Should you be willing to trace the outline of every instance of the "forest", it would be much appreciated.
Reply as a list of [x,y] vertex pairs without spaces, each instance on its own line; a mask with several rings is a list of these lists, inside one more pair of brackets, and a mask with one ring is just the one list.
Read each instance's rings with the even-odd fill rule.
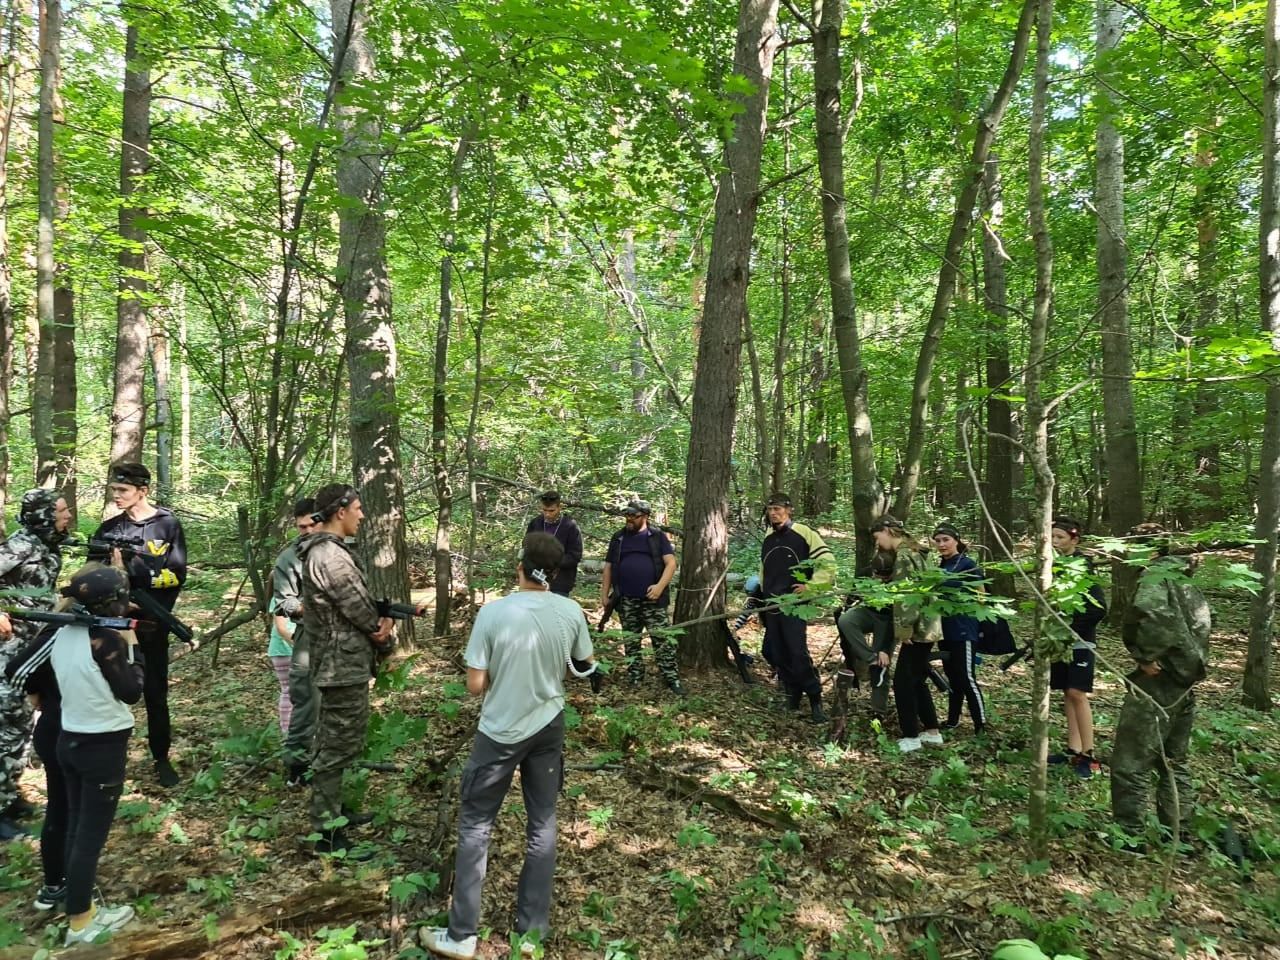
[[[1280,737],[1273,708],[1277,534],[1280,529],[1280,0],[737,0],[197,0],[156,6],[140,0],[0,0],[0,505],[11,534],[24,490],[60,490],[82,539],[103,519],[111,464],[147,463],[152,497],[182,520],[190,572],[176,611],[200,642],[170,648],[176,789],[158,787],[136,733],[124,793],[98,875],[109,900],[134,904],[138,921],[89,957],[414,958],[449,906],[460,776],[481,707],[465,690],[463,652],[478,609],[513,590],[520,542],[545,490],[556,489],[584,534],[578,587],[605,683],[567,680],[565,768],[549,958],[989,959],[1004,940],[1034,942],[1014,958],[1280,958]],[[888,513],[925,542],[940,523],[960,531],[988,577],[979,617],[1004,616],[1029,656],[1007,670],[989,656],[978,668],[991,721],[979,737],[963,723],[938,750],[899,754],[897,718],[875,716],[856,693],[845,736],[780,711],[759,655],[742,684],[724,642],[761,560],[767,501],[781,491],[835,555],[833,594],[793,607],[829,703],[842,662],[833,609],[850,590],[872,595],[873,528]],[[304,791],[287,786],[267,646],[272,563],[292,536],[294,501],[336,481],[358,488],[365,516],[356,546],[373,595],[428,606],[397,626],[396,652],[377,674],[364,760],[346,790],[373,813],[367,862],[312,855]],[[1213,628],[1188,759],[1197,794],[1182,809],[1174,842],[1137,853],[1112,821],[1107,760],[1134,666],[1122,630],[1150,555],[1132,532],[1158,523],[1173,555],[1195,557]],[[624,683],[622,630],[598,630],[601,562],[630,500],[645,501],[676,547],[672,611],[684,695]],[[1101,775],[1080,781],[1047,759],[1068,737],[1050,663],[1070,655],[1063,614],[1095,582],[1107,595],[1093,699]],[[0,959],[51,955],[66,930],[28,908],[40,877],[33,844],[0,847]],[[507,933],[524,844],[523,806],[513,790],[493,832],[479,957],[522,955]],[[1053,527],[1066,514],[1083,527],[1089,582],[1055,575]],[[924,578],[915,602],[947,613],[936,578]],[[34,766],[22,777],[25,796],[40,800],[45,778]],[[761,653],[755,622],[736,632],[747,653]]]

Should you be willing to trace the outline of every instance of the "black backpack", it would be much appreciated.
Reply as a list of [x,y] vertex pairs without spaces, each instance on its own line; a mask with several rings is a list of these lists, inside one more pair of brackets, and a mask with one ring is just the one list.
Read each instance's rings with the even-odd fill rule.
[[978,636],[975,648],[978,653],[985,655],[997,656],[1015,653],[1017,647],[1007,620],[1002,618],[997,618],[993,620],[979,621],[978,630]]

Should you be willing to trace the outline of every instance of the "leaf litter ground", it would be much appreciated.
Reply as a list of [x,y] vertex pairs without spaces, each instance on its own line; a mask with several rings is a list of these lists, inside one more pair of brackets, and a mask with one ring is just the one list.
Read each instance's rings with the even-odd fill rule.
[[[729,671],[686,679],[689,696],[677,701],[652,678],[637,689],[610,682],[598,697],[582,681],[571,684],[552,938],[546,957],[587,958],[985,958],[1004,937],[1032,936],[1045,948],[1092,958],[1171,957],[1280,958],[1280,737],[1274,720],[1237,707],[1247,609],[1238,599],[1214,598],[1216,623],[1210,678],[1202,686],[1191,760],[1203,807],[1186,826],[1193,851],[1177,858],[1119,853],[1109,829],[1108,777],[1080,780],[1063,768],[1051,769],[1052,858],[1029,863],[1026,816],[1029,680],[1022,666],[1002,675],[991,660],[980,669],[994,732],[975,739],[965,719],[943,747],[900,757],[892,718],[879,727],[858,698],[847,747],[825,744],[822,729],[782,710],[765,674],[748,689]],[[417,653],[374,693],[376,719],[368,756],[396,770],[362,770],[352,781],[352,800],[377,814],[374,824],[354,831],[376,854],[366,865],[313,857],[306,842],[306,792],[285,787],[278,760],[274,681],[257,631],[243,630],[224,640],[217,665],[206,649],[173,664],[171,697],[182,786],[169,793],[154,783],[139,717],[125,794],[99,873],[108,899],[135,902],[141,919],[125,938],[83,956],[330,957],[421,957],[415,928],[444,918],[456,816],[457,771],[467,754],[478,708],[462,689],[458,639]],[[481,958],[505,957],[525,838],[518,776],[494,831],[484,901]],[[55,929],[29,908],[40,873],[33,849],[14,843],[0,872],[0,959],[31,956],[34,945],[55,942]],[[1247,875],[1197,837],[1226,813],[1249,835],[1254,863]],[[1101,673],[1093,700],[1100,754],[1105,759],[1123,695],[1119,680]],[[830,691],[840,656],[830,622],[810,627],[810,648]],[[1126,662],[1119,640],[1104,633],[1101,646],[1115,663]],[[23,780],[28,797],[41,798],[43,775],[31,770]],[[606,660],[618,661],[616,640],[598,645]],[[743,646],[758,651],[759,633],[748,627]],[[1056,701],[1054,748],[1064,733]]]

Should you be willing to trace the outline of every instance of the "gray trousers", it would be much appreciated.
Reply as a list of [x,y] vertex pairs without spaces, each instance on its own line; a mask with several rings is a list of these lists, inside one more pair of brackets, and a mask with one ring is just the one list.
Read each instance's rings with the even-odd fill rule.
[[544,942],[548,935],[556,852],[556,802],[563,780],[564,717],[562,713],[536,734],[516,744],[501,744],[478,732],[462,775],[461,800],[453,893],[449,917],[449,934],[456,942],[474,935],[478,928],[482,890],[486,874],[488,847],[493,826],[517,768],[521,771],[523,797],[527,821],[525,858],[518,885],[516,929],[519,934],[536,932]]
[[293,708],[288,731],[283,744],[283,751],[286,763],[299,764],[310,762],[319,708],[318,695],[311,676],[309,646],[304,632],[299,625],[294,634],[289,677],[289,695]]

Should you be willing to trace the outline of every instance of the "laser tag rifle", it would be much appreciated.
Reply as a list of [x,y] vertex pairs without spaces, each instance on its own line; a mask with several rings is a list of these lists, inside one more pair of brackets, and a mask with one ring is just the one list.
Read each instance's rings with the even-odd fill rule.
[[722,638],[728,649],[742,682],[746,685],[754,685],[755,681],[748,668],[749,659],[743,652],[735,635],[725,620],[721,619],[716,621],[717,628],[722,632]]
[[151,621],[162,625],[181,641],[191,646],[193,650],[198,646],[191,628],[175,616],[147,590],[135,587],[130,590],[129,602],[137,607],[144,616],[138,619],[145,621]]
[[408,620],[424,615],[425,611],[423,605],[393,602],[385,597],[376,601],[377,612],[380,618],[388,618],[398,620]]
[[75,604],[67,611],[55,612],[17,607],[0,608],[0,611],[12,619],[62,626],[73,625],[81,625],[91,627],[105,627],[117,630],[131,630],[136,628],[138,620],[126,617],[100,616],[92,613],[82,606]]
[[62,545],[67,548],[79,548],[87,550],[87,559],[110,562],[112,551],[118,549],[123,557],[145,555],[142,548],[145,540],[140,536],[128,536],[122,533],[113,534],[109,533],[98,537],[92,537],[85,541],[67,541]]
[[1034,659],[1032,645],[1028,643],[1001,662],[999,668],[1001,672],[1006,672],[1024,659]]
[[928,674],[928,678],[940,692],[949,695],[951,692],[951,687],[945,676],[940,672],[936,666],[930,665]]
[[604,632],[618,605],[620,595],[616,588],[609,593],[605,606],[602,609],[600,619],[597,626],[597,632]]

